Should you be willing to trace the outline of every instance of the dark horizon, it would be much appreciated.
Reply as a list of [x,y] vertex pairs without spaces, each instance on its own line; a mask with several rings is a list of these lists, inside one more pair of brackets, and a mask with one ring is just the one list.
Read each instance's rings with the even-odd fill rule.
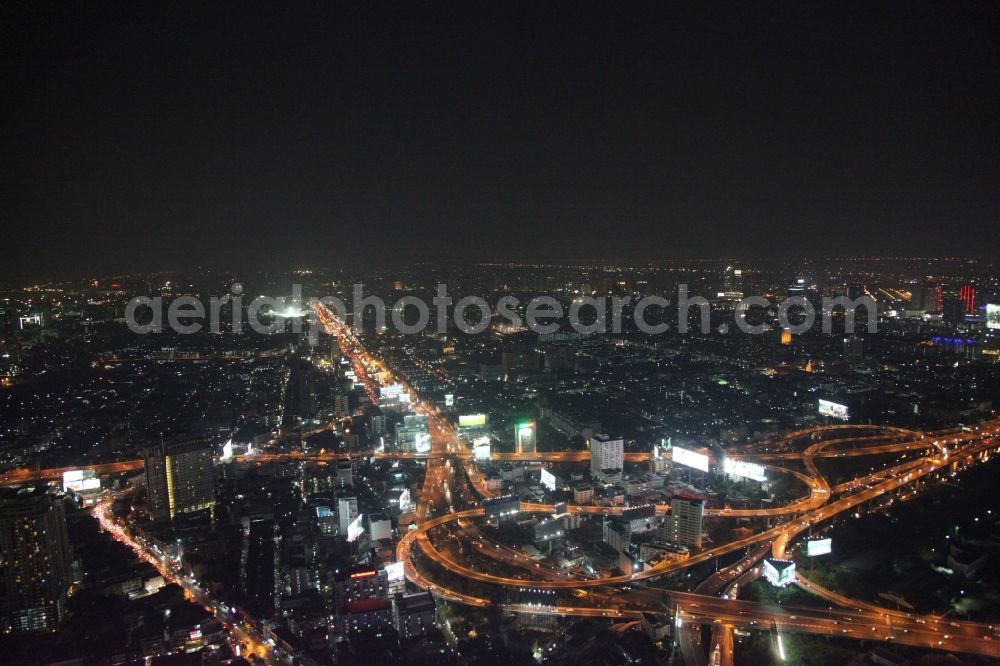
[[0,180],[5,258],[0,276],[9,280],[198,266],[326,266],[444,260],[576,261],[594,259],[640,262],[671,258],[829,256],[993,256],[1000,252],[997,144],[1000,46],[995,37],[1000,7],[994,3],[918,3],[876,7],[788,7],[771,15],[726,7],[668,8],[645,4],[627,15],[599,5],[454,10],[406,7],[393,12],[348,5],[223,11],[174,6],[7,6],[3,9],[4,167]]
[[287,278],[304,269],[320,275],[333,276],[341,272],[359,279],[372,273],[396,271],[401,274],[424,270],[439,271],[446,275],[449,271],[466,272],[493,267],[498,269],[519,267],[553,270],[557,269],[602,272],[618,269],[640,273],[645,270],[658,272],[687,269],[719,270],[730,265],[751,273],[800,274],[819,277],[831,272],[847,277],[855,273],[859,276],[874,272],[890,273],[901,271],[907,279],[963,276],[964,280],[993,275],[998,267],[998,258],[972,255],[965,257],[946,256],[844,257],[817,255],[802,255],[795,257],[668,257],[652,260],[636,260],[589,257],[552,260],[486,259],[474,260],[438,259],[400,262],[378,257],[367,260],[358,256],[351,262],[324,265],[302,261],[289,263],[274,261],[256,264],[219,261],[211,263],[196,262],[150,265],[121,270],[116,266],[94,270],[67,270],[45,273],[37,271],[20,275],[6,273],[0,276],[0,289],[17,289],[34,284],[67,284],[97,279],[101,280],[160,275],[193,279],[225,277],[247,279],[264,277]]

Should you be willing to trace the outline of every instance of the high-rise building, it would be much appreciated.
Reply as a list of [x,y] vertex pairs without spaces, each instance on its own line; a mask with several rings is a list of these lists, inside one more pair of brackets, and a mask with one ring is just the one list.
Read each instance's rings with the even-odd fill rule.
[[350,415],[349,396],[345,394],[339,394],[334,397],[334,412],[336,418],[344,418]]
[[864,357],[863,348],[864,350],[864,343],[862,337],[855,335],[849,335],[844,338],[843,345],[843,359],[848,363],[853,365],[860,363]]
[[403,423],[396,425],[396,439],[398,448],[402,451],[423,453],[429,451],[431,443],[429,432],[429,416],[420,414],[408,414],[404,416]]
[[950,324],[955,325],[960,324],[965,318],[966,314],[966,304],[959,298],[954,298],[946,297],[944,299],[942,311],[944,321]]
[[339,532],[342,537],[348,535],[348,527],[358,516],[358,501],[356,497],[342,497],[338,499],[338,506],[337,511]]
[[661,540],[678,545],[701,549],[702,540],[704,509],[704,503],[702,499],[684,495],[675,495],[671,501],[671,509],[670,513],[658,529],[657,537]]
[[48,630],[56,627],[62,619],[69,581],[71,554],[68,540],[63,499],[49,491],[43,483],[18,486],[0,487],[0,573],[3,579],[0,589],[0,629],[18,632]]
[[374,438],[386,432],[386,416],[377,408],[370,413],[368,422],[369,430],[369,436]]
[[386,570],[357,569],[335,572],[334,579],[335,602],[337,613],[337,628],[343,635],[359,631],[384,629],[393,625],[393,606],[390,596]]
[[349,460],[337,461],[336,467],[337,477],[337,483],[340,488],[353,487],[353,463]]
[[744,288],[743,290],[742,270],[731,266],[727,266],[724,273],[722,296],[734,300],[742,299]]
[[792,297],[805,296],[808,289],[808,280],[804,277],[797,277],[793,282],[788,285],[787,292],[788,296]]
[[321,536],[327,537],[337,535],[339,527],[336,513],[331,510],[329,506],[322,505],[316,507],[317,527]]
[[605,434],[595,434],[590,438],[591,468],[591,473],[596,476],[600,475],[602,470],[622,470],[624,466],[624,441],[620,439],[614,439]]
[[933,282],[927,282],[915,287],[911,295],[910,304],[911,308],[917,310],[922,310],[926,312],[938,312],[942,310],[943,304],[943,291],[940,285]]
[[380,540],[387,540],[392,538],[392,529],[390,519],[384,514],[379,513],[377,514],[368,514],[367,518],[369,537],[372,542]]
[[515,427],[516,443],[516,451],[519,453],[534,453],[536,450],[536,424],[532,421],[523,422],[517,423]]
[[408,639],[423,635],[437,626],[437,614],[434,599],[430,593],[425,591],[407,594],[403,593],[395,595],[393,602],[394,624],[401,638]]
[[378,599],[389,599],[388,575],[385,569],[377,569],[361,568],[336,572],[334,577],[335,599],[336,606],[340,608],[347,604],[354,602]]
[[172,520],[179,514],[214,508],[214,477],[212,448],[206,440],[192,439],[167,443],[162,441],[145,449],[145,466],[149,507],[151,515],[157,520]]
[[959,299],[963,302],[965,314],[975,314],[976,310],[976,291],[974,286],[970,284],[963,284],[959,290]]
[[271,617],[277,612],[281,580],[279,575],[280,559],[280,538],[277,524],[271,514],[262,514],[254,516],[247,516],[242,519],[243,535],[241,558],[241,587],[253,612],[264,617]]

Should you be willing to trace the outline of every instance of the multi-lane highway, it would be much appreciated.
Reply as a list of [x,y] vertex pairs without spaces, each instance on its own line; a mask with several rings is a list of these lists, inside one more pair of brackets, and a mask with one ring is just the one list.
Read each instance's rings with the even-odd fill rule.
[[[800,577],[800,586],[843,609],[797,609],[775,607],[718,596],[736,597],[734,588],[756,574],[755,564],[766,554],[781,558],[793,540],[812,528],[858,506],[898,492],[949,467],[977,462],[1000,450],[1000,419],[991,420],[968,432],[957,429],[926,433],[884,426],[836,424],[802,430],[739,450],[733,457],[764,463],[774,473],[790,474],[802,482],[806,494],[787,505],[756,509],[713,508],[706,513],[717,518],[777,518],[785,521],[756,533],[697,553],[684,561],[664,560],[639,572],[588,580],[553,571],[506,546],[486,540],[471,523],[485,516],[483,508],[454,508],[452,499],[460,484],[469,483],[483,496],[490,495],[469,451],[447,419],[379,361],[371,357],[350,330],[320,305],[317,315],[329,333],[336,336],[374,401],[379,383],[401,383],[413,398],[413,411],[428,415],[432,449],[425,453],[375,452],[305,454],[296,452],[262,452],[245,461],[298,460],[329,461],[351,457],[426,459],[426,474],[417,505],[416,526],[398,542],[397,556],[409,581],[447,600],[479,607],[491,605],[490,599],[454,589],[435,579],[425,560],[463,579],[503,587],[522,587],[528,581],[533,588],[562,590],[628,585],[745,550],[740,561],[712,575],[691,593],[648,589],[619,595],[630,607],[586,607],[567,600],[550,607],[505,605],[507,611],[633,619],[644,611],[662,613],[666,607],[675,611],[683,655],[688,663],[704,663],[706,654],[689,627],[709,623],[715,627],[707,653],[713,664],[731,664],[733,626],[884,641],[1000,657],[1000,641],[992,626],[911,615],[852,600]],[[816,465],[816,459],[864,456],[912,451],[917,457],[831,487]],[[497,461],[578,462],[589,460],[589,452],[492,454]],[[454,540],[465,540],[465,547],[521,572],[515,577],[477,569],[475,559],[457,555]],[[35,472],[20,471],[0,477],[0,482],[59,478],[64,470],[43,470]],[[595,515],[618,515],[623,507],[569,505],[567,512]],[[100,474],[141,470],[142,461],[125,461],[96,467]],[[120,538],[129,538],[100,507],[95,513]],[[521,503],[525,513],[551,514],[553,505]],[[209,609],[214,606],[195,585],[189,592]],[[805,472],[771,464],[785,460],[801,462]],[[144,557],[155,556],[133,541],[125,541]],[[266,652],[266,643],[248,634],[248,642]],[[649,460],[650,453],[626,455],[632,461]],[[657,506],[660,516],[670,508]],[[597,592],[585,598],[602,598]]]
[[182,572],[178,564],[139,537],[134,536],[129,529],[114,518],[111,512],[111,506],[120,493],[107,496],[91,510],[101,527],[115,539],[129,547],[138,557],[154,566],[166,581],[179,585],[193,602],[199,604],[223,626],[234,650],[246,657],[253,657],[267,664],[277,664],[286,663],[245,616],[232,612],[221,603],[213,598],[208,590],[198,585],[196,581]]
[[[726,517],[788,516],[790,521],[697,554],[685,561],[664,561],[644,571],[594,580],[568,579],[563,574],[546,571],[539,563],[527,564],[520,554],[471,535],[472,547],[525,571],[538,570],[530,583],[533,588],[560,589],[597,588],[651,578],[743,549],[750,549],[744,559],[707,580],[701,591],[729,586],[751,574],[746,570],[769,550],[775,556],[782,557],[789,543],[804,531],[843,512],[897,490],[944,468],[997,450],[996,429],[1000,423],[992,421],[977,432],[956,434],[952,429],[934,437],[908,430],[854,425],[834,425],[799,431],[761,448],[779,448],[778,453],[744,450],[739,457],[761,461],[792,459],[803,461],[806,473],[770,466],[772,470],[796,475],[807,487],[809,495],[787,506],[764,509],[715,509],[711,515]],[[732,627],[761,625],[786,631],[845,636],[991,655],[996,655],[990,627],[973,623],[955,623],[951,633],[943,633],[925,619],[903,617],[893,626],[880,611],[863,608],[822,611],[803,609],[796,613],[732,599],[719,599],[711,595],[668,592],[664,595],[677,610],[677,624],[710,622],[719,627],[713,633],[712,662],[727,665],[732,659]],[[418,526],[399,542],[397,552],[408,580],[444,598],[473,606],[489,606],[490,600],[455,590],[432,580],[414,563],[414,547],[453,575],[494,585],[520,587],[526,583],[523,577],[502,576],[475,569],[475,564],[463,562],[434,545],[433,531],[450,524],[484,517],[483,508],[430,512],[441,505],[440,488],[455,486],[455,467],[441,460],[451,456],[461,458],[468,479],[482,495],[489,495],[482,478],[448,422],[432,413],[432,449],[420,503],[425,511],[418,513]],[[816,458],[852,457],[923,450],[926,455],[831,488],[814,463]],[[554,606],[548,609],[509,603],[507,611],[618,618],[635,617],[638,611],[612,607]],[[581,461],[588,459],[586,451],[549,454],[496,454],[496,460]],[[801,451],[782,450],[797,440],[812,440],[827,433],[853,431],[871,434],[814,441]],[[622,512],[621,507],[568,506],[567,512],[610,515]],[[523,503],[523,512],[551,513],[555,506]],[[418,411],[429,411],[425,404],[418,402]]]

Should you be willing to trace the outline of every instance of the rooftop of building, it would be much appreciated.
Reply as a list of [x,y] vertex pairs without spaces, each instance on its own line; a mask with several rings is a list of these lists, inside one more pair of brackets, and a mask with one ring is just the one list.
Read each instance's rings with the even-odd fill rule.
[[49,492],[49,486],[41,482],[35,483],[28,483],[9,486],[0,486],[0,503],[11,505],[22,503],[27,504],[37,502],[39,498],[45,497]]

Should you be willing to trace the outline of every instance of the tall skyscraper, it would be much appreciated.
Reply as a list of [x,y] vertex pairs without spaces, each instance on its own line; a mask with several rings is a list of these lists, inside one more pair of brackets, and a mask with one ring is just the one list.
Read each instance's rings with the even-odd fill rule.
[[385,433],[386,431],[386,418],[380,409],[376,407],[369,414],[368,429],[369,427],[369,436],[374,438]]
[[963,284],[959,290],[959,299],[963,302],[965,314],[975,314],[976,310],[976,291],[974,286],[970,284]]
[[349,396],[345,394],[339,394],[334,396],[334,412],[336,418],[344,418],[350,415],[350,407]]
[[665,521],[658,529],[658,538],[679,545],[700,549],[702,544],[702,539],[704,508],[704,503],[702,499],[684,495],[675,495],[671,501],[671,510]]
[[942,310],[943,304],[943,291],[941,286],[933,282],[927,282],[914,288],[910,301],[910,304],[913,309],[929,312],[938,312]]
[[591,454],[591,473],[596,476],[603,470],[622,470],[624,466],[624,441],[620,439],[613,439],[604,434],[595,434],[590,438]]
[[348,527],[358,516],[358,501],[356,497],[342,497],[338,499],[337,511],[339,534],[344,538],[348,533]]
[[242,519],[243,535],[241,558],[241,586],[253,612],[265,617],[272,617],[278,610],[280,579],[279,573],[280,561],[280,537],[277,524],[269,513],[254,516],[247,516]]
[[724,273],[722,295],[727,298],[734,300],[740,300],[743,296],[743,287],[742,270],[731,266],[727,266]]
[[864,341],[860,336],[854,335],[847,335],[843,341],[843,357],[846,362],[853,365],[861,362],[864,357]]
[[68,586],[71,555],[67,533],[64,504],[62,498],[50,492],[44,484],[0,487],[0,573],[3,579],[0,591],[0,629],[18,632],[54,629],[62,619]]
[[212,449],[206,440],[192,439],[168,443],[163,441],[145,449],[145,464],[149,509],[155,520],[172,520],[179,514],[214,508],[214,477]]
[[966,315],[966,304],[959,298],[944,297],[942,312],[943,314],[943,320],[953,325],[957,325],[963,321]]
[[516,441],[516,452],[521,453],[534,453],[536,450],[536,426],[534,421],[517,423],[515,427]]
[[429,417],[421,414],[406,414],[403,419],[403,423],[396,425],[396,440],[399,450],[407,452],[425,452],[430,450]]

